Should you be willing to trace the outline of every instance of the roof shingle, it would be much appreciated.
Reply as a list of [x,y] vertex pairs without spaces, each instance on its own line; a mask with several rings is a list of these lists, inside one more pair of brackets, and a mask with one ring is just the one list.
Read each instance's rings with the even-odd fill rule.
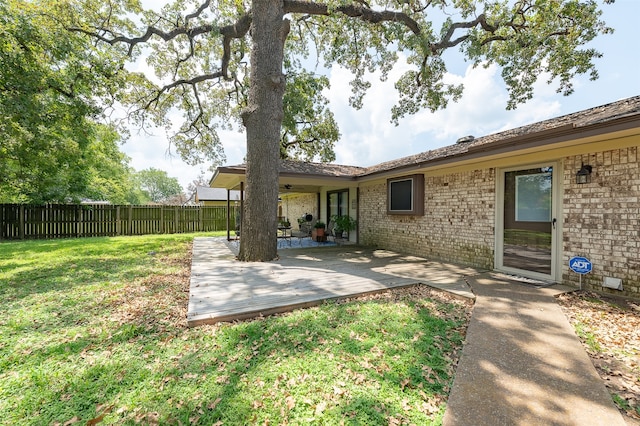
[[490,144],[518,137],[572,125],[576,128],[584,127],[595,124],[604,123],[629,116],[640,115],[640,95],[608,104],[566,115],[477,138],[470,142],[452,145],[389,161],[366,168],[365,172],[361,176],[392,170],[398,168],[414,165],[463,154],[472,150],[476,150],[482,146],[490,149]]

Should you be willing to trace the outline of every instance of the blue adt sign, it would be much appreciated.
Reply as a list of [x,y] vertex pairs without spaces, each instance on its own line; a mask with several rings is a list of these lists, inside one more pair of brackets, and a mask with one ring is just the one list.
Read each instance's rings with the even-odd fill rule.
[[569,264],[570,269],[579,274],[586,274],[592,271],[592,263],[587,259],[583,257],[574,257],[570,259]]

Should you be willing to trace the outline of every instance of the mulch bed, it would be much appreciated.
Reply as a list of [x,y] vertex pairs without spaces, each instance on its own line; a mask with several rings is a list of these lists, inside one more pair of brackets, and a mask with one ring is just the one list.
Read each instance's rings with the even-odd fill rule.
[[574,327],[579,326],[582,331],[579,335],[593,363],[608,389],[613,395],[620,410],[629,425],[640,425],[640,301],[618,298],[587,291],[578,291],[558,296],[558,302]]

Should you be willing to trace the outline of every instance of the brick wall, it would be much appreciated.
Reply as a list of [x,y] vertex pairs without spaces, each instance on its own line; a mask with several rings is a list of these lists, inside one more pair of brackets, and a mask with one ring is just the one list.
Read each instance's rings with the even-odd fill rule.
[[494,239],[495,169],[486,169],[434,177],[425,176],[425,215],[420,217],[414,216],[398,216],[386,214],[386,183],[360,187],[360,240],[362,244],[378,246],[415,255],[465,264],[481,268],[493,269],[494,260]]
[[282,200],[281,203],[283,216],[287,217],[290,221],[294,229],[298,229],[297,219],[308,213],[313,215],[314,221],[318,219],[317,214],[318,209],[317,202],[317,194],[313,193],[307,194],[285,194],[281,195]]
[[[620,291],[603,288],[602,284],[605,276],[623,279],[623,294],[640,298],[640,158],[637,147],[631,147],[565,158],[564,175],[564,196],[563,281],[574,285],[578,284],[578,275],[569,270],[568,265],[569,259],[574,256],[585,256],[593,263],[593,271],[583,277],[583,287],[620,295]],[[591,183],[579,185],[575,183],[575,174],[583,163],[593,166]]]
[[[593,264],[593,271],[583,277],[583,287],[601,292],[640,298],[640,156],[637,146],[563,158],[563,231],[561,271],[563,283],[578,286],[579,276],[568,268],[569,259],[574,256],[586,256]],[[360,240],[362,244],[377,246],[429,258],[461,263],[481,268],[494,269],[495,201],[495,168],[425,178],[425,213],[423,217],[386,215],[386,182],[360,188]],[[580,185],[575,183],[575,174],[583,163],[593,166],[591,183]],[[622,278],[623,292],[602,287],[604,277]]]

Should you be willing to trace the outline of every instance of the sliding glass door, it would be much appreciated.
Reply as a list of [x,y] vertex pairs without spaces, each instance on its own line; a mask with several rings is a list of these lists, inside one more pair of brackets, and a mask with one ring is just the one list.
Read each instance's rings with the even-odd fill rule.
[[342,190],[338,191],[327,192],[327,217],[329,221],[333,215],[348,215],[349,197],[348,198],[349,192],[348,190]]

